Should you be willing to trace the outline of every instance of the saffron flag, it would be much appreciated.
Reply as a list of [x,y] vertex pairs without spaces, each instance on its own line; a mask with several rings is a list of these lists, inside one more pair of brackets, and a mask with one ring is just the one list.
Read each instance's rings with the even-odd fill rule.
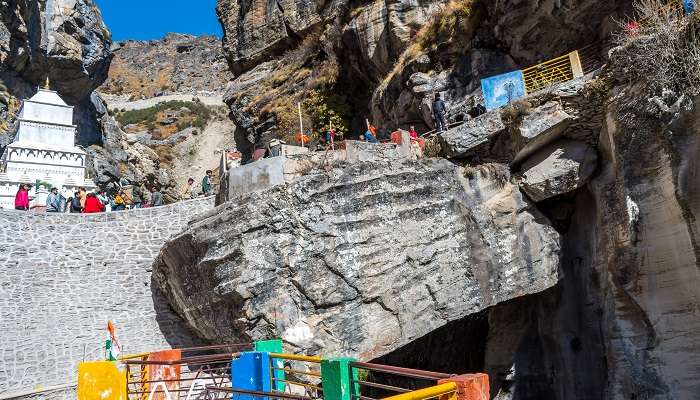
[[106,341],[105,346],[105,358],[109,361],[116,361],[120,353],[120,346],[116,338],[116,331],[115,327],[111,321],[108,321],[107,328],[109,335]]

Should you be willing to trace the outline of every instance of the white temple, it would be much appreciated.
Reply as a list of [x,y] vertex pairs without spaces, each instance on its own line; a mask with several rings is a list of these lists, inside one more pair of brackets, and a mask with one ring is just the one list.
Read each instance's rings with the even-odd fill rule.
[[30,207],[44,207],[50,187],[58,187],[60,192],[68,194],[80,187],[94,190],[95,184],[86,178],[86,152],[75,146],[76,127],[73,123],[73,107],[66,104],[55,91],[40,88],[35,96],[23,102],[19,117],[19,129],[14,141],[7,146],[0,160],[0,208],[13,209],[15,196],[20,184],[30,184],[32,188],[30,192]]

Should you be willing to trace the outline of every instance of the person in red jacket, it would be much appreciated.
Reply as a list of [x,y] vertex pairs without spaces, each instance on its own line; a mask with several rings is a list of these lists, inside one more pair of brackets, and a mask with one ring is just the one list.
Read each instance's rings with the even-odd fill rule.
[[105,208],[104,204],[98,199],[94,193],[88,193],[85,201],[85,205],[82,213],[95,213],[104,212]]
[[15,209],[25,211],[29,210],[29,194],[30,186],[26,184],[21,184],[15,198]]

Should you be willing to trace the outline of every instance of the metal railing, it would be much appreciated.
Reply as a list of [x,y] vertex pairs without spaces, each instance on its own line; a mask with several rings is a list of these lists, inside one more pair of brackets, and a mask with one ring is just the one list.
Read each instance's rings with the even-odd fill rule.
[[213,393],[224,393],[224,398],[231,398],[236,400],[237,395],[246,395],[268,399],[295,400],[313,400],[312,398],[301,395],[273,392],[268,392],[252,390],[238,389],[228,387],[208,386],[203,398],[208,400],[211,399],[222,398],[210,395]]
[[189,400],[201,398],[206,395],[213,395],[205,393],[207,386],[231,386],[231,375],[230,370],[231,360],[239,355],[239,351],[252,349],[252,344],[234,344],[230,345],[205,346],[180,349],[180,358],[172,360],[149,360],[150,353],[126,357],[119,360],[126,366],[126,391],[128,400],[174,400],[178,399]]
[[[353,399],[362,400],[375,400],[387,397],[391,398],[403,394],[415,392],[415,388],[425,385],[434,385],[441,379],[451,378],[453,375],[444,373],[399,367],[371,363],[359,362],[352,362],[349,364],[350,370],[351,396]],[[369,377],[369,373],[374,374],[380,374],[387,378],[396,377],[407,378],[412,381],[409,387],[404,387],[371,381],[367,378],[361,378],[360,376]],[[359,371],[364,371],[364,374],[360,374]]]
[[270,371],[271,387],[274,392],[298,395],[311,399],[321,399],[323,391],[321,384],[321,377],[320,364],[322,360],[320,357],[312,356],[277,353],[270,353]]
[[574,69],[572,61],[572,55],[578,58],[578,52],[572,52],[572,53],[561,56],[522,70],[523,79],[527,93],[533,93],[546,87],[574,79]]

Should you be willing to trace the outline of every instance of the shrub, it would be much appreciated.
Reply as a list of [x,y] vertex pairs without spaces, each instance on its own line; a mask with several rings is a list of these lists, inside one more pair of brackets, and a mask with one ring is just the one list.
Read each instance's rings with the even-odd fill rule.
[[317,133],[326,131],[331,123],[334,129],[339,136],[343,136],[348,132],[349,126],[349,118],[351,111],[345,97],[334,93],[323,93],[314,90],[309,93],[304,103],[304,109],[311,117],[313,125],[313,130]]
[[504,107],[501,111],[501,118],[506,126],[510,128],[517,126],[521,122],[523,117],[529,114],[532,110],[532,105],[528,102],[524,100],[517,100]]
[[434,138],[427,139],[424,146],[423,153],[425,157],[432,158],[440,157],[442,154],[442,147],[436,137],[432,137]]
[[[615,64],[624,70],[630,78],[644,82],[649,90],[657,95],[669,90],[678,93],[683,93],[693,96],[698,94],[700,90],[700,47],[695,34],[700,26],[700,16],[697,11],[689,16],[685,16],[681,6],[676,2],[668,2],[660,0],[637,0],[633,3],[638,21],[621,23],[622,31],[616,38],[621,48],[613,54]],[[633,23],[634,29],[628,28]]]
[[[202,128],[210,118],[211,114],[211,110],[200,101],[192,102],[173,100],[160,103],[152,107],[138,110],[130,110],[121,113],[114,118],[123,126],[131,124],[143,124],[149,126],[155,123],[159,113],[168,110],[178,110],[184,107],[188,108],[194,116],[193,121],[189,126],[193,126]],[[178,124],[178,129],[185,125]]]

